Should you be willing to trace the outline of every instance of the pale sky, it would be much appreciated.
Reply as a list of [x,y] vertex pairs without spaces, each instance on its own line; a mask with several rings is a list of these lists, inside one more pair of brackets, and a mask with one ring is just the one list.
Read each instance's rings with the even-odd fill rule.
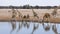
[[28,4],[33,6],[37,5],[42,6],[59,6],[60,4],[60,0],[0,0],[0,6],[11,6],[9,5],[16,6],[24,5]]

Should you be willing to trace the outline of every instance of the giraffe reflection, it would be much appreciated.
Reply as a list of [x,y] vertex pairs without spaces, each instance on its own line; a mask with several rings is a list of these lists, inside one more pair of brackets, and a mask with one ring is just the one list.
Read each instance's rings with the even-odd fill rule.
[[35,23],[33,27],[32,34],[33,34],[34,31],[38,29],[39,25],[39,24],[36,25]]
[[20,31],[20,30],[22,27],[23,26],[22,23],[19,23],[18,29],[17,32]]
[[16,23],[14,22],[15,23],[11,22],[12,28],[12,29],[10,33],[12,33],[16,28]]
[[47,22],[47,27],[44,23],[42,24],[45,31],[49,31],[50,30],[50,26]]
[[[16,29],[16,16],[17,16],[17,12],[18,12],[19,19],[22,18],[22,23],[19,22],[19,25],[18,25],[18,30],[17,30],[17,33],[24,26],[25,27],[28,29],[30,25],[30,23],[27,22],[30,16],[29,16],[29,14],[22,16],[22,14],[17,10],[17,12],[16,11],[15,9],[12,9],[12,21],[11,21],[12,29],[11,32],[13,32]],[[43,22],[46,20],[47,20],[48,23],[50,20],[49,20],[50,19],[50,14],[47,13],[44,15],[44,17],[43,17]],[[43,27],[45,31],[49,31],[50,30],[50,25],[47,23],[47,26],[44,23],[42,23]],[[35,30],[37,30],[39,26],[39,24],[36,25],[35,23],[33,27],[33,31],[32,31],[32,34],[34,33]],[[55,32],[55,34],[58,34],[57,30],[56,25],[54,25],[52,27],[53,32]],[[36,17],[39,18],[35,12],[33,11],[34,17]],[[23,19],[27,19],[27,21]],[[14,21],[13,23],[12,21]],[[33,9],[32,10],[33,10]]]
[[55,34],[58,34],[57,30],[56,25],[54,25],[53,24],[52,29]]

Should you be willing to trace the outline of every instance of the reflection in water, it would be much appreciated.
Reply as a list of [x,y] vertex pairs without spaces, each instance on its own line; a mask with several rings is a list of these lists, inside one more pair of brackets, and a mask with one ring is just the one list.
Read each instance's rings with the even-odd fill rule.
[[27,27],[26,25],[27,29],[28,29],[30,25],[27,21],[26,23]]
[[16,24],[17,23],[13,22],[10,24],[12,25],[12,29],[10,33],[12,33],[16,28]]
[[19,23],[18,29],[17,32],[22,28],[22,23]]
[[32,34],[33,34],[33,33],[37,28],[38,30],[39,24],[35,25],[37,24],[34,24]]
[[[47,34],[44,32],[47,31],[47,33],[53,34],[54,33],[54,34],[59,34],[60,31],[58,31],[59,30],[59,28],[57,29],[57,27],[56,24],[52,24],[52,23],[44,23],[42,24],[42,23],[31,23],[31,22],[23,22],[23,23],[22,22],[14,22],[13,23],[11,22],[11,25],[12,25],[12,31],[7,24],[8,28],[7,27],[5,27],[5,25],[2,28],[0,28],[0,33],[1,33],[1,29],[3,30],[2,32],[5,31],[2,29],[7,28],[7,31],[9,31],[8,29],[10,29],[10,32],[9,33],[12,34],[18,32],[19,34],[21,34],[21,32],[24,34],[25,33],[25,34],[39,34],[42,33],[41,31],[43,31],[43,34]],[[24,23],[26,26],[24,27]],[[1,27],[1,24],[0,24],[0,27]],[[58,26],[60,26],[60,24]],[[38,33],[35,33],[38,32]],[[42,27],[44,27],[42,28]],[[26,28],[28,28],[26,29]],[[15,29],[17,29],[15,30]],[[24,30],[26,30],[24,31]],[[46,30],[44,31],[44,30]],[[15,31],[17,31],[15,32]],[[35,32],[35,31],[37,31]],[[17,24],[18,23],[18,24]],[[52,25],[51,24],[52,24]],[[3,28],[4,27],[4,28]],[[18,28],[17,28],[18,27]],[[22,31],[21,30],[22,30]],[[23,31],[23,32],[22,32]],[[51,33],[52,32],[52,33]]]
[[23,23],[24,27],[27,27],[27,22],[25,22]]
[[58,34],[57,30],[56,25],[54,25],[53,24],[52,29],[55,34]]
[[22,24],[22,22],[20,23],[19,21],[19,24],[17,32],[24,26],[25,27],[28,29],[30,25],[30,23],[24,21]]
[[44,23],[42,24],[45,31],[49,31],[50,30],[50,26],[47,22],[47,27]]

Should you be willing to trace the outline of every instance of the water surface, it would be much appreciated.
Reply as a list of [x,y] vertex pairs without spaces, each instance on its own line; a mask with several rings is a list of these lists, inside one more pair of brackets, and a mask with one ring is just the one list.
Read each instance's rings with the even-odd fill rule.
[[[0,34],[59,34],[60,32],[60,24],[47,23],[40,23],[28,22],[28,25],[25,24],[24,26],[24,23],[26,23],[25,21],[22,26],[22,28],[21,26],[19,30],[19,22],[16,22],[16,29],[11,32],[12,28],[11,23],[9,22],[0,22]],[[20,23],[22,23],[21,21]],[[53,27],[54,27],[54,28],[53,29]],[[46,28],[46,29],[45,30],[45,28]],[[54,29],[55,29],[55,30],[54,31]]]

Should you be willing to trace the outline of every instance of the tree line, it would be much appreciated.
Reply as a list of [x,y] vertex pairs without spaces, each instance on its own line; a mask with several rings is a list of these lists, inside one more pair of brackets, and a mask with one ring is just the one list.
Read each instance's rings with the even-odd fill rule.
[[22,9],[33,9],[31,8],[36,9],[47,9],[56,8],[58,6],[37,6],[39,5],[33,6],[27,5],[19,6],[15,6],[9,5],[11,6],[0,6],[0,10],[2,8],[11,8]]

